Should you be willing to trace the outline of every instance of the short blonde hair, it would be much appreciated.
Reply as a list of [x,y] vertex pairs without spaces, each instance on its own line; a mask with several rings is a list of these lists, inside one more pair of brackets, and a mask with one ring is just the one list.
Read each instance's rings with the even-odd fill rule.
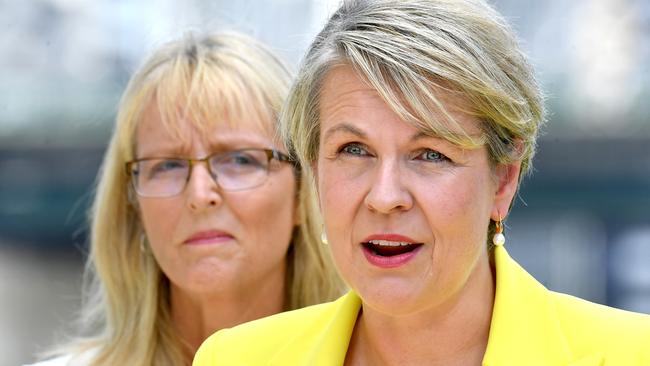
[[[267,48],[254,39],[236,33],[225,33],[201,36],[189,35],[180,40],[166,44],[152,54],[132,77],[121,100],[114,131],[100,172],[95,200],[91,210],[91,241],[86,273],[89,280],[83,322],[92,334],[78,343],[77,351],[96,349],[93,365],[183,365],[188,350],[175,332],[171,321],[169,303],[169,282],[151,254],[143,253],[140,247],[141,236],[144,231],[128,182],[125,163],[134,158],[136,128],[146,107],[154,101],[159,109],[164,126],[179,137],[183,135],[176,122],[184,117],[198,129],[208,132],[215,122],[241,120],[256,113],[254,120],[263,121],[261,128],[275,132],[278,114],[289,87],[290,75],[283,63]],[[341,294],[342,286],[328,255],[319,243],[320,222],[308,212],[314,211],[314,198],[308,184],[301,184],[298,192],[299,212],[302,216],[300,227],[295,229],[288,255],[285,301],[286,310],[330,300]],[[305,173],[297,167],[296,176],[299,184]]]
[[[531,68],[507,22],[486,1],[476,0],[347,0],[333,15],[310,47],[291,91],[281,120],[284,137],[304,166],[308,166],[317,159],[320,129],[319,114],[319,95],[324,77],[332,68],[342,64],[350,65],[376,89],[388,106],[404,120],[423,130],[462,146],[472,148],[486,144],[492,163],[506,163],[521,160],[523,173],[530,171],[539,129],[544,120],[543,98]],[[465,99],[472,109],[465,112],[482,120],[483,135],[478,138],[458,131],[458,126],[446,109],[440,98],[441,93],[447,93]],[[447,117],[442,121],[433,117],[441,114]]]

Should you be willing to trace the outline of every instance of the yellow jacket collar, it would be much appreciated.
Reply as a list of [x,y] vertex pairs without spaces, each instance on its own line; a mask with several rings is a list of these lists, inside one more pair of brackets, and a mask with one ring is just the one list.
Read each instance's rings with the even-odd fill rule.
[[[572,354],[560,324],[549,291],[532,277],[509,256],[505,248],[497,246],[494,251],[494,257],[496,269],[496,292],[488,344],[483,361],[483,366],[535,366],[540,365],[593,366],[602,365],[603,357],[598,354],[592,354],[585,357],[576,357]],[[318,327],[310,329],[311,335],[320,341],[312,342],[314,346],[297,353],[295,347],[288,346],[278,351],[268,364],[277,366],[290,364],[313,365],[343,365],[350,339],[361,305],[359,297],[354,292],[350,292],[333,303],[332,307],[328,308],[328,314],[323,314]],[[296,337],[305,337],[304,333]]]
[[493,250],[496,270],[496,292],[488,344],[483,362],[483,366],[522,365],[565,365],[574,366],[601,365],[603,361],[602,356],[597,354],[577,358],[572,355],[554,307],[549,291],[529,274],[511,258],[504,247],[498,246]]
[[[295,342],[288,342],[286,346],[277,352],[273,358],[269,361],[269,365],[275,366],[298,365],[310,365],[314,366],[327,365],[343,365],[352,333],[361,307],[361,301],[357,294],[351,291],[332,303],[336,306],[329,309],[329,314],[322,314],[325,321],[317,328],[310,328],[314,337],[317,341],[313,343],[313,347],[309,347],[298,353],[292,345]],[[298,337],[304,337],[304,334],[299,334]],[[316,319],[315,324],[321,323]]]

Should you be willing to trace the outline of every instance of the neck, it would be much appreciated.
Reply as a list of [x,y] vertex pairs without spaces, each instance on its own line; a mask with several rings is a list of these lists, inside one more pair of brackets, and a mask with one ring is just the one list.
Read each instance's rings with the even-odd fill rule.
[[484,262],[473,273],[466,284],[448,303],[416,313],[397,317],[374,311],[368,307],[363,307],[353,333],[346,358],[346,365],[480,365],[487,346],[494,299],[494,280],[488,261]]
[[171,318],[176,331],[187,346],[186,352],[189,366],[195,353],[203,341],[218,330],[230,327],[284,311],[284,272],[277,278],[268,278],[254,286],[216,294],[196,294],[190,293],[172,284],[170,286]]

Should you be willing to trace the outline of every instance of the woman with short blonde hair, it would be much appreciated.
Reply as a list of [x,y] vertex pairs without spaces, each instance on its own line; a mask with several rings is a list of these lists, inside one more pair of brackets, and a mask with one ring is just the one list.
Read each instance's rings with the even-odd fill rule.
[[485,0],[347,0],[334,14],[308,50],[282,116],[283,132],[304,167],[313,169],[325,231],[336,266],[351,291],[336,301],[266,318],[217,332],[202,344],[194,360],[194,366],[260,364],[299,365],[650,365],[650,317],[607,307],[550,291],[534,279],[507,254],[504,223],[522,178],[530,169],[538,132],[544,120],[543,97],[532,70],[508,24]]
[[276,122],[291,79],[286,67],[268,48],[252,38],[234,33],[198,35],[190,34],[155,51],[131,78],[120,104],[115,127],[100,173],[91,216],[90,250],[86,268],[87,285],[82,321],[84,337],[76,340],[59,361],[83,365],[188,365],[201,340],[216,330],[267,315],[330,300],[341,294],[342,286],[319,240],[321,225],[314,212],[314,201],[305,171],[287,157],[276,133]]
[[[482,1],[414,1],[394,7],[391,1],[346,1],[321,32],[307,54],[289,96],[282,120],[286,140],[290,142],[299,160],[308,166],[316,160],[319,146],[320,116],[318,112],[322,82],[328,71],[340,64],[349,64],[372,85],[391,108],[405,121],[466,148],[487,146],[491,162],[495,164],[521,160],[521,177],[530,172],[539,130],[544,121],[543,95],[530,64],[520,48],[512,30],[504,19],[491,7]],[[484,121],[480,137],[454,132],[456,123],[447,109],[448,101],[440,99],[440,91],[468,100],[474,109],[468,112]],[[376,26],[363,31],[352,29],[356,21]],[[442,113],[442,119],[432,111]]]

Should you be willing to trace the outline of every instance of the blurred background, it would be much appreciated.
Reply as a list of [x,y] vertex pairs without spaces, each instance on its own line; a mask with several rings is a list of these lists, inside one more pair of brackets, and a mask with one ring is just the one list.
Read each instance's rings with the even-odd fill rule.
[[[0,356],[0,365],[16,365],[33,361],[35,353],[62,338],[79,307],[81,276],[87,233],[85,216],[102,155],[110,134],[119,97],[130,75],[150,49],[189,30],[239,30],[262,39],[296,68],[306,47],[339,2],[334,0],[201,1],[51,0],[16,1],[0,0]],[[509,252],[548,287],[605,304],[650,313],[650,6],[649,0],[502,0],[493,2],[513,24],[538,71],[548,97],[549,121],[541,138],[534,173],[524,183],[506,228]]]

